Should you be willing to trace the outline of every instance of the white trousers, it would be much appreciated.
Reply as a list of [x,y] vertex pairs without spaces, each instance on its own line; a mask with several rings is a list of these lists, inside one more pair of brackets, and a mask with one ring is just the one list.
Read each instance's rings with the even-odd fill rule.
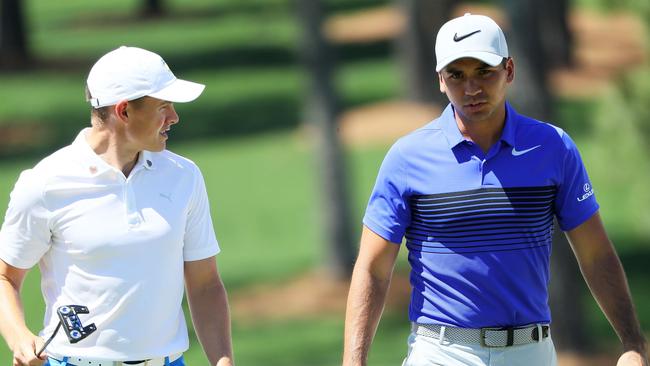
[[408,339],[408,354],[401,366],[519,366],[557,366],[557,358],[554,346],[550,336],[539,342],[523,345],[500,348],[485,348],[480,345],[443,342],[435,338],[419,335],[411,333]]

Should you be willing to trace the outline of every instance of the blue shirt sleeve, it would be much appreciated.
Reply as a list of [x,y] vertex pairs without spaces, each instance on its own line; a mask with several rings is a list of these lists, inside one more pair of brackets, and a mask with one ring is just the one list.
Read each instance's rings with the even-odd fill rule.
[[594,194],[594,191],[578,150],[572,139],[565,133],[561,133],[562,140],[565,148],[565,153],[561,163],[562,178],[558,188],[557,198],[555,204],[555,210],[560,228],[564,231],[569,231],[575,228],[584,222],[597,212],[599,207]]
[[387,240],[394,243],[401,243],[406,229],[410,223],[410,211],[407,194],[407,173],[405,163],[397,143],[388,152],[382,164],[363,219],[364,225],[377,234]]

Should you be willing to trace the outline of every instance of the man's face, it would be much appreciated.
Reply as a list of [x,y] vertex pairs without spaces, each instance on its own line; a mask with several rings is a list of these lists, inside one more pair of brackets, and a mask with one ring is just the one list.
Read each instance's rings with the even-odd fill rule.
[[514,78],[514,63],[510,58],[504,63],[493,67],[475,58],[462,58],[451,63],[439,72],[440,90],[445,93],[452,104],[458,117],[465,122],[489,121],[500,118],[501,111],[505,112],[504,106],[507,88]]
[[173,103],[150,97],[143,97],[142,99],[128,103],[127,109],[129,120],[127,127],[127,133],[131,142],[137,145],[139,150],[158,151],[164,150],[166,146],[167,134],[171,126],[180,120],[174,108]]

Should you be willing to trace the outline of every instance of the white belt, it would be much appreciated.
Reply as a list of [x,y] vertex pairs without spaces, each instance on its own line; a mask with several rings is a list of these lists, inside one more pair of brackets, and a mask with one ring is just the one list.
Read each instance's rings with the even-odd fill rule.
[[[165,357],[154,358],[137,363],[134,364],[129,361],[114,361],[94,359],[90,358],[78,357],[67,357],[67,363],[71,365],[80,366],[165,366]],[[180,358],[184,353],[178,353],[169,356],[169,363],[173,362]]]
[[450,327],[431,324],[421,324],[413,323],[412,327],[412,331],[419,335],[430,337],[441,340],[457,343],[479,344],[483,347],[488,348],[497,348],[514,346],[538,342],[550,336],[550,327],[546,324],[541,324],[519,327],[504,327],[482,328],[478,329]]

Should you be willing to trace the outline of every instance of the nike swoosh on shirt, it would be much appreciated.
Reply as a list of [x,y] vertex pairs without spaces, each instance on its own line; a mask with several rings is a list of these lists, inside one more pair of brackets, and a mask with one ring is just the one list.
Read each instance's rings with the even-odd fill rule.
[[477,33],[481,32],[481,30],[478,30],[474,31],[459,37],[457,34],[458,33],[455,33],[453,39],[455,42],[459,42],[466,38],[467,38]]
[[512,155],[515,156],[520,156],[525,154],[541,146],[542,145],[537,145],[533,147],[531,147],[531,148],[519,151],[514,147],[513,147],[512,151]]

